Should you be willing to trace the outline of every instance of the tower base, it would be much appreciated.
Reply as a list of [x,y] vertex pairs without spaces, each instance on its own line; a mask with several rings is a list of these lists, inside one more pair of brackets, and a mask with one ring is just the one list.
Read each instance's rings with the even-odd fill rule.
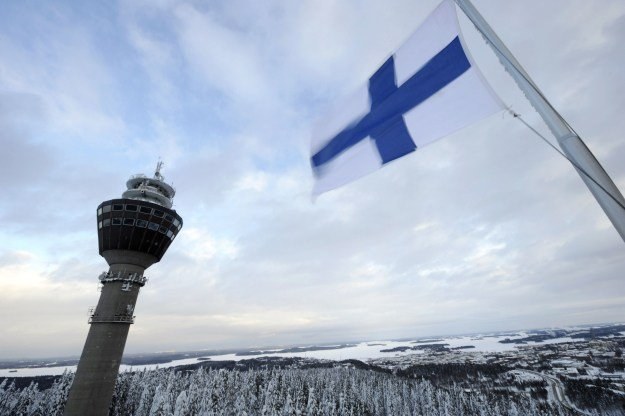
[[[91,326],[82,353],[64,412],[64,416],[107,416],[112,398],[123,353],[130,327],[134,319],[133,314],[140,288],[147,281],[143,276],[144,270],[156,261],[156,258],[140,253],[131,253],[120,251],[110,251],[105,257],[110,265],[110,271],[99,276],[103,286],[98,304],[90,320]],[[123,260],[124,263],[115,263]],[[130,261],[136,264],[125,263]]]

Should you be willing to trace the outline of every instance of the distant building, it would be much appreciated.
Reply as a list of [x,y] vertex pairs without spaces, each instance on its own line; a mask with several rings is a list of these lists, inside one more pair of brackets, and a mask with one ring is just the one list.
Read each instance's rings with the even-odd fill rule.
[[612,380],[625,380],[625,374],[623,373],[602,373],[600,378],[604,378]]
[[579,367],[583,366],[583,363],[569,358],[562,358],[564,359],[560,359],[552,360],[551,363],[552,367],[568,368],[569,367]]

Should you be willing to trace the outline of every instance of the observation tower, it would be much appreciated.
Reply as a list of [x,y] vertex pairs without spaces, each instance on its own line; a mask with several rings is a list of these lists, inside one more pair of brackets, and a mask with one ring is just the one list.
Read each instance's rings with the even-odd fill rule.
[[108,415],[117,376],[130,326],[134,321],[134,310],[140,288],[148,281],[143,271],[153,264],[160,261],[182,227],[183,220],[172,207],[175,190],[166,182],[160,172],[163,164],[159,160],[153,178],[141,174],[132,176],[126,183],[127,189],[120,198],[104,201],[97,207],[97,221],[99,252],[110,268],[98,277],[102,285],[100,299],[89,319],[90,328],[65,408],[64,415]]

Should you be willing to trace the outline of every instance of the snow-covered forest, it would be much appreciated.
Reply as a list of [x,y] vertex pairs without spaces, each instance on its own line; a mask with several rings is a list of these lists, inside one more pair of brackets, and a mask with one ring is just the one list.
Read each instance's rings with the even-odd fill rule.
[[[120,374],[111,406],[111,415],[163,416],[202,415],[457,415],[569,415],[569,410],[518,394],[500,394],[491,390],[477,388],[470,390],[458,386],[438,387],[423,379],[412,379],[385,373],[360,369],[334,368],[291,369],[257,369],[248,371],[199,369],[191,371],[177,371],[172,369]],[[73,375],[65,374],[48,389],[40,390],[36,384],[20,389],[6,381],[0,384],[0,415],[61,415]]]

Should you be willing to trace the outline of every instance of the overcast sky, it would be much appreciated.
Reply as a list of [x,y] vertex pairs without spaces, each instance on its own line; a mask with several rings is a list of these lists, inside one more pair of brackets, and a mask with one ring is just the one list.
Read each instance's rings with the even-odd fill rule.
[[[88,330],[88,308],[98,303],[97,276],[108,267],[97,248],[96,207],[103,200],[120,197],[130,174],[151,174],[160,155],[165,162],[164,176],[178,189],[174,207],[184,220],[184,228],[161,262],[146,271],[150,280],[141,292],[126,352],[143,352],[381,339],[622,321],[625,309],[625,245],[571,166],[520,123],[502,112],[456,133],[312,203],[309,147],[312,125],[341,97],[359,87],[437,5],[438,0],[389,0],[213,1],[27,2],[1,1],[0,7],[0,358],[79,355]],[[621,190],[625,190],[625,52],[625,1],[562,0],[513,2],[474,0],[475,4],[566,119],[579,132]],[[464,16],[459,16],[464,34],[476,62],[502,99],[546,135],[548,131]]]

